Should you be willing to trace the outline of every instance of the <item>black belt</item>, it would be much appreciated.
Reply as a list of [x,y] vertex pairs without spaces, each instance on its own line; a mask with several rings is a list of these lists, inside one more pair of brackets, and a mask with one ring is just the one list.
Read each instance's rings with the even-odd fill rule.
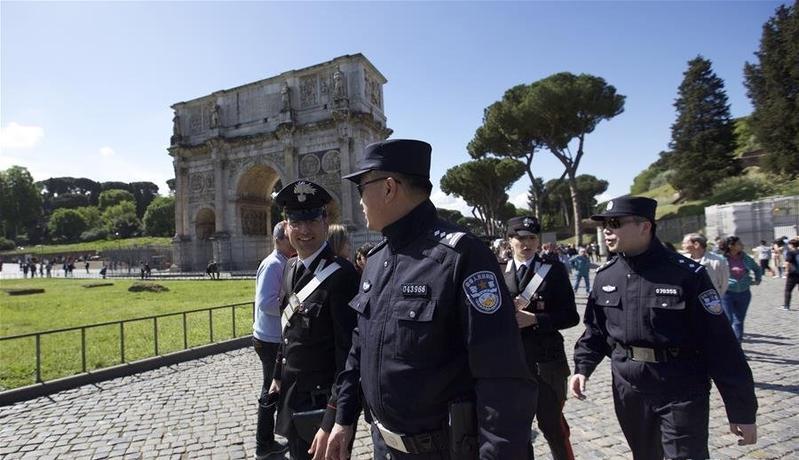
[[698,352],[694,349],[689,349],[678,347],[656,348],[632,346],[628,346],[616,343],[616,349],[620,350],[631,360],[640,362],[659,363],[680,360],[686,360],[698,358]]
[[407,435],[394,432],[382,425],[372,413],[374,424],[380,433],[386,445],[400,451],[412,454],[422,454],[443,452],[447,452],[449,448],[448,437],[444,430],[440,430],[412,435]]

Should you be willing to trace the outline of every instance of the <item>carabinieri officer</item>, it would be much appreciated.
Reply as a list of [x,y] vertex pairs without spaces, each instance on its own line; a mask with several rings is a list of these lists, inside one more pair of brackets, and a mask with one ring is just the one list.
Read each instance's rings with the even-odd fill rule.
[[370,252],[357,297],[350,304],[358,312],[358,326],[345,372],[341,376],[337,418],[328,447],[328,458],[348,459],[347,445],[353,436],[357,398],[357,383],[360,376],[365,402],[373,417],[372,432],[376,459],[527,459],[535,398],[535,385],[528,371],[516,322],[514,308],[495,258],[483,241],[440,219],[429,197],[432,186],[429,180],[431,145],[418,140],[390,140],[369,145],[356,173],[344,177],[356,182],[369,228],[383,233],[385,240]]
[[335,381],[337,374],[343,370],[347,355],[351,347],[351,339],[356,320],[355,312],[347,305],[358,291],[358,275],[351,263],[334,255],[326,243],[328,223],[325,206],[331,201],[331,196],[322,186],[306,180],[299,180],[285,186],[276,196],[275,202],[283,208],[288,221],[288,235],[290,243],[297,250],[297,257],[288,260],[284,272],[281,305],[282,345],[278,353],[272,390],[280,393],[275,431],[288,439],[290,457],[295,460],[324,458],[327,439],[336,417],[337,388]]
[[566,356],[563,337],[559,331],[577,325],[580,319],[576,309],[574,294],[566,269],[559,260],[545,261],[538,255],[540,226],[538,220],[530,215],[508,219],[507,232],[513,256],[504,273],[504,279],[517,309],[517,318],[530,372],[537,379],[538,389],[536,416],[538,426],[548,443],[554,459],[559,460],[575,459],[569,439],[570,433],[569,426],[563,414],[563,409],[566,399],[566,385],[570,372]]
[[587,379],[605,356],[611,357],[614,407],[620,424],[635,459],[709,459],[708,442],[709,395],[711,377],[724,400],[731,432],[742,438],[738,444],[753,444],[756,440],[756,401],[752,373],[722,311],[721,299],[702,265],[664,248],[655,235],[655,213],[657,202],[645,197],[622,197],[610,201],[605,212],[591,217],[601,222],[607,247],[617,255],[598,269],[586,309],[584,320],[586,330],[575,346],[575,373],[570,382],[571,392],[581,400]]

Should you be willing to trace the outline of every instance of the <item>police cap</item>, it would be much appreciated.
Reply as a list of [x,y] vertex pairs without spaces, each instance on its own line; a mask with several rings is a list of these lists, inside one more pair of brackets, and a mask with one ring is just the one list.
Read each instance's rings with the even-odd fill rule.
[[291,220],[311,220],[323,214],[325,207],[332,199],[331,195],[321,186],[308,180],[297,180],[287,185],[280,190],[275,197],[276,202],[284,211],[287,218]]
[[356,172],[343,177],[357,183],[362,175],[370,171],[375,170],[400,173],[405,175],[421,177],[429,180],[431,153],[432,149],[431,145],[423,141],[406,139],[394,139],[370,144],[366,147],[363,159],[356,165]]
[[646,197],[628,196],[616,198],[609,201],[604,212],[591,216],[591,220],[601,221],[610,218],[628,216],[638,216],[643,217],[653,222],[655,221],[655,214],[657,205],[657,201]]
[[529,216],[524,216],[520,217],[516,217],[512,218],[507,221],[507,233],[509,237],[517,236],[518,237],[537,235],[540,231],[540,226],[539,222],[535,217]]

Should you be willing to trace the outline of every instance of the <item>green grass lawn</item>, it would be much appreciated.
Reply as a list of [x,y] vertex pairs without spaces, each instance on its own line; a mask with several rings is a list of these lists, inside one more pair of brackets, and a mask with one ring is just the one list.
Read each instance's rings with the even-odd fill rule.
[[80,252],[93,253],[97,251],[123,249],[139,246],[171,246],[173,240],[169,237],[139,237],[133,238],[110,240],[101,240],[89,242],[66,244],[27,246],[21,249],[0,252],[0,256],[6,256],[8,257],[28,254],[41,255],[45,256],[51,254],[57,255],[62,253],[71,252]]
[[[44,288],[46,293],[18,296],[12,296],[0,291],[0,337],[165,314],[252,301],[254,288],[253,280],[197,281],[156,281],[167,288],[169,292],[127,292],[134,280],[109,280],[114,286],[87,288],[81,286],[99,280],[41,279],[27,280],[0,280],[0,288]],[[42,380],[50,380],[82,372],[81,334],[81,330],[41,336],[41,355]],[[31,384],[35,382],[35,338],[0,341],[0,390]],[[116,324],[86,329],[86,370],[121,364],[120,327]],[[235,308],[235,331],[233,331],[233,308],[213,310],[213,342],[251,334],[252,306],[245,305]],[[125,361],[132,361],[155,355],[154,320],[125,323]],[[183,314],[157,319],[159,355],[184,349]],[[205,311],[186,314],[188,348],[210,343],[209,313]]]

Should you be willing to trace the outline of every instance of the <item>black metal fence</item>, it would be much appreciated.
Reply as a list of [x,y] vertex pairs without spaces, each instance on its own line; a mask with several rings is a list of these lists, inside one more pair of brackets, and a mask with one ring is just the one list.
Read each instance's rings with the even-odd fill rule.
[[[251,330],[241,334],[237,334],[237,322],[236,315],[237,309],[248,307],[253,310],[253,302],[246,302],[213,307],[144,317],[79,326],[10,336],[0,337],[0,346],[15,340],[34,339],[35,349],[35,383],[42,383],[42,337],[52,335],[80,331],[81,370],[84,374],[89,370],[87,366],[87,330],[118,325],[119,331],[119,355],[121,363],[127,363],[125,342],[126,336],[126,324],[135,322],[152,321],[153,356],[159,356],[161,351],[159,347],[159,319],[171,317],[182,317],[183,350],[189,349],[189,328],[188,315],[208,312],[208,323],[209,343],[214,343],[214,312],[225,309],[229,309],[231,313],[231,330],[233,338],[240,337],[251,334]],[[252,318],[254,313],[250,313],[247,318]],[[59,355],[57,359],[64,359],[63,355]]]

